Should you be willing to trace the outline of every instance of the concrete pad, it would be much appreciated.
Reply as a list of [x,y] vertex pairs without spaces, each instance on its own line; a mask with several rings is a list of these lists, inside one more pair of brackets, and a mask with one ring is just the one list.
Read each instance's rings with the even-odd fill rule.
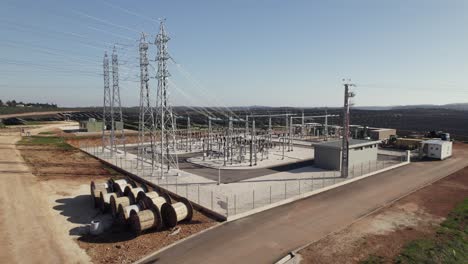
[[239,162],[239,156],[234,156],[232,164],[230,158],[227,159],[225,167],[224,164],[224,158],[222,155],[219,157],[205,157],[205,161],[202,156],[186,159],[190,162],[199,165],[216,169],[244,169],[267,168],[284,165],[306,160],[310,160],[314,158],[314,154],[313,150],[314,149],[294,146],[293,151],[285,151],[283,156],[283,152],[281,148],[277,147],[269,150],[268,158],[264,155],[257,153],[257,165],[250,166],[250,152],[248,151],[244,156],[244,162]]

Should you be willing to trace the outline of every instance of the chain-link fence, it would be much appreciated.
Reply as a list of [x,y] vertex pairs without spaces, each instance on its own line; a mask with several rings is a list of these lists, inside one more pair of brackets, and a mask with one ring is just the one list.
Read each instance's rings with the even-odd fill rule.
[[173,171],[161,178],[151,165],[140,162],[138,167],[136,155],[120,153],[111,156],[108,150],[103,151],[102,147],[88,146],[82,146],[83,150],[103,160],[123,169],[175,194],[185,197],[194,203],[227,217],[235,215],[266,206],[291,198],[297,198],[325,188],[354,178],[373,173],[408,162],[404,152],[400,156],[386,155],[379,155],[378,160],[349,165],[348,178],[342,178],[340,171],[328,171],[315,168],[309,170],[300,168],[292,171],[277,173],[228,184],[220,184],[216,181],[208,180],[203,177],[180,171]]

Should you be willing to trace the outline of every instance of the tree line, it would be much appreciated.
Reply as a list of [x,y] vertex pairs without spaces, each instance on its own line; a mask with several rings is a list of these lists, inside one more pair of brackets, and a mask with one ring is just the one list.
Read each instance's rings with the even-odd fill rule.
[[51,103],[25,103],[21,101],[17,102],[16,100],[9,100],[5,102],[0,99],[0,107],[29,107],[48,108],[58,108],[57,104]]

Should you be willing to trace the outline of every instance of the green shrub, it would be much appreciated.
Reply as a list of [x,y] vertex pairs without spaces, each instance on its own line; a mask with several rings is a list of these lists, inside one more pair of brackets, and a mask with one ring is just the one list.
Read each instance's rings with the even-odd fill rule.
[[28,137],[23,137],[18,143],[18,145],[45,145],[54,146],[59,148],[63,150],[69,150],[73,149],[73,147],[66,143],[63,138],[59,137],[53,137],[35,136],[32,136]]

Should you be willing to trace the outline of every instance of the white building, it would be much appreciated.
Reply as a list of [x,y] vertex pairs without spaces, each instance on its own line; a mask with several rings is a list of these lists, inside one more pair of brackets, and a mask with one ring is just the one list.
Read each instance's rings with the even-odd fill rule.
[[432,140],[427,140],[422,142],[422,155],[431,158],[443,160],[452,156],[452,147],[453,143],[451,141],[447,141],[438,139],[430,139]]
[[[341,170],[342,144],[341,140],[336,141],[330,141],[318,144],[314,144],[314,165],[320,168],[332,170]],[[349,157],[348,164],[349,168],[356,166],[360,166],[363,164],[367,164],[370,162],[376,162],[378,154],[377,153],[379,141],[360,140],[354,139],[350,139],[349,144]]]

